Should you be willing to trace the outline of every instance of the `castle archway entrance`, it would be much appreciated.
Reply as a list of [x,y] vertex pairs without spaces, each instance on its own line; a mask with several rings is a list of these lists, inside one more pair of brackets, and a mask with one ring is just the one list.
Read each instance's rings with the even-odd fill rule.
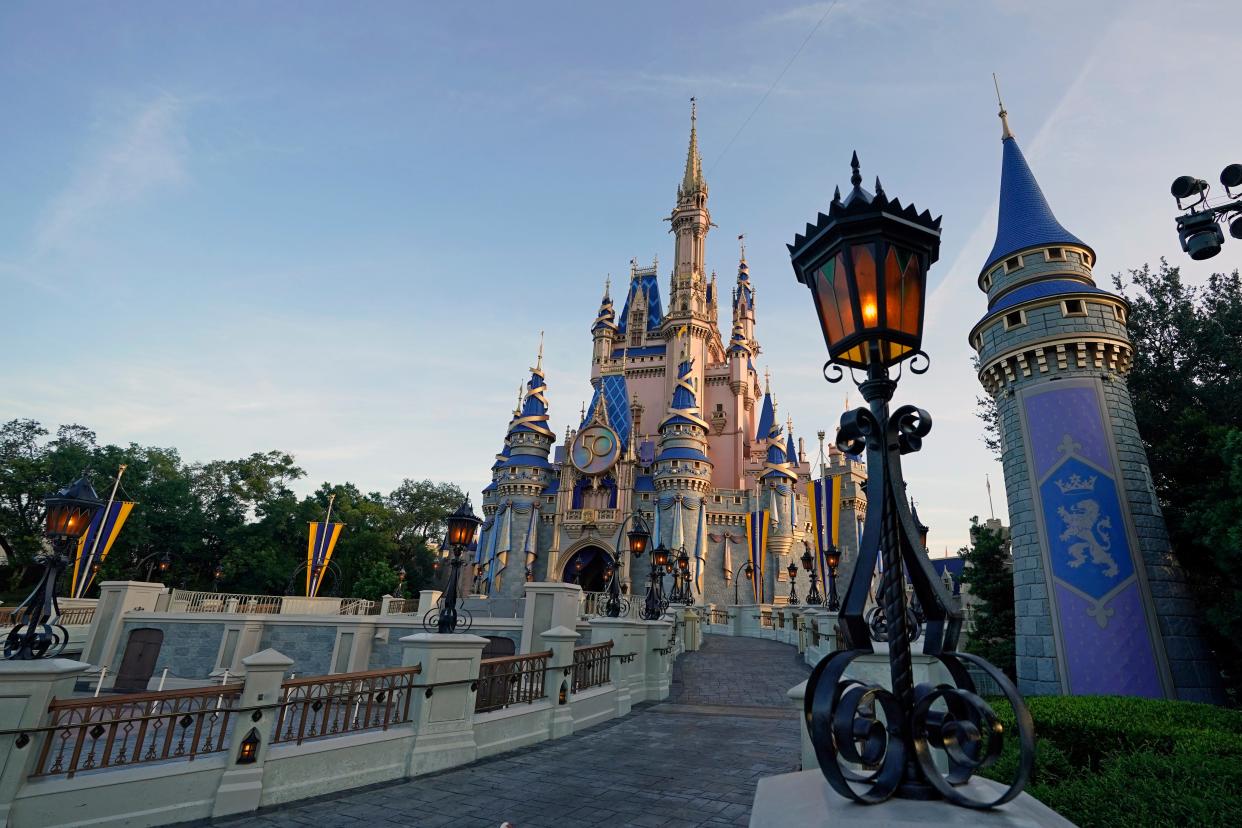
[[601,547],[595,546],[586,546],[576,551],[566,560],[562,573],[562,581],[579,584],[585,592],[602,592],[606,586],[605,570],[613,561],[613,556]]

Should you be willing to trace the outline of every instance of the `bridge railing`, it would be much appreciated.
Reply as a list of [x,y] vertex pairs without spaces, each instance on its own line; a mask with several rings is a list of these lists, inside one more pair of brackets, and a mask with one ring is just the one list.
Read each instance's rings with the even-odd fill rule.
[[502,709],[520,703],[532,703],[545,697],[545,678],[548,667],[548,660],[552,654],[550,650],[543,652],[502,657],[482,660],[476,689],[475,712],[480,713]]
[[575,648],[573,668],[573,692],[604,685],[610,682],[610,668],[613,646],[612,640],[600,644]]

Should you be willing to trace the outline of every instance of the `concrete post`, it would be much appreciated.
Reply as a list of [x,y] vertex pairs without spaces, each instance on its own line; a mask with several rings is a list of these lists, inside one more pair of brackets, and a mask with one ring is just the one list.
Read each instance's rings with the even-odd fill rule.
[[735,607],[738,616],[735,621],[736,627],[735,635],[756,638],[761,638],[759,622],[760,606],[755,604],[746,604]]
[[[72,696],[75,680],[87,670],[87,664],[66,659],[47,659],[24,661],[6,661],[0,675],[0,731],[20,731],[24,728],[36,728],[46,724],[48,704],[55,698],[68,698]],[[31,771],[45,740],[54,737],[51,733],[27,735],[23,746],[18,748],[19,733],[0,734],[0,826],[7,826],[14,798]]]
[[580,635],[569,627],[559,626],[539,634],[544,648],[552,652],[548,662],[549,668],[545,675],[544,693],[553,705],[548,738],[555,739],[573,734],[574,728],[572,710],[569,703],[572,697],[572,680],[575,644]]
[[542,632],[558,627],[574,629],[577,624],[582,591],[579,585],[556,582],[532,582],[525,585],[524,611],[520,653],[534,652],[545,649],[539,639]]
[[425,615],[427,611],[435,607],[442,594],[441,590],[429,589],[424,589],[419,592],[417,609],[420,615]]
[[419,684],[428,685],[424,691],[414,693],[410,715],[415,726],[415,738],[405,776],[411,777],[467,763],[475,759],[477,752],[473,728],[475,692],[470,685],[478,679],[482,651],[488,642],[484,637],[467,634],[418,633],[399,639],[404,646],[403,667],[422,665]]
[[818,768],[818,760],[811,742],[807,726],[804,708],[805,696],[807,682],[804,681],[787,691],[787,697],[797,712],[800,723],[800,748],[801,762],[800,769],[807,770]]
[[699,612],[696,608],[687,608],[684,613],[684,620],[685,630],[684,634],[685,646],[685,650],[689,652],[698,651],[701,646],[701,632]]
[[646,626],[645,658],[646,664],[645,668],[646,700],[663,700],[669,696],[670,677],[668,666],[671,662],[671,652],[667,652],[672,631],[672,622],[667,620],[641,622]]
[[[281,699],[281,686],[284,675],[294,664],[293,660],[271,648],[244,657],[241,662],[246,674],[240,704],[243,709],[272,705],[261,710],[241,713],[233,727],[228,750],[228,764],[218,787],[212,812],[213,817],[252,812],[258,808],[261,796],[265,761],[273,736],[278,710],[275,706]],[[259,737],[259,745],[255,762],[243,765],[236,764],[241,744],[253,730]],[[253,717],[257,712],[262,717],[256,722]]]
[[82,655],[83,661],[96,667],[110,665],[119,646],[124,614],[130,611],[154,611],[160,598],[165,592],[164,585],[157,583],[129,581],[105,581],[100,584],[100,597]]
[[[610,677],[616,691],[618,717],[628,715],[634,702],[633,679],[636,673],[641,677],[642,665],[642,645],[635,640],[639,636],[644,643],[647,633],[640,622],[624,618],[604,618],[591,619],[591,644],[600,644],[610,640],[613,644],[612,653],[614,657],[610,666]],[[625,660],[620,657],[631,654],[635,657]]]

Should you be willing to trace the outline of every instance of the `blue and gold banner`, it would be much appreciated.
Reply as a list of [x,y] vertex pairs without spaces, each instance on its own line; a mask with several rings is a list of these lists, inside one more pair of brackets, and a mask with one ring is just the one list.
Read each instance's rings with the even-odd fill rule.
[[843,479],[839,476],[810,481],[807,485],[807,502],[811,506],[813,530],[816,541],[817,575],[826,590],[829,572],[827,557],[829,546],[839,545],[841,492]]
[[746,517],[746,528],[748,547],[750,554],[753,571],[752,586],[756,603],[764,603],[766,595],[764,576],[764,561],[768,531],[768,510],[750,512]]
[[113,501],[110,506],[97,512],[89,528],[79,541],[73,567],[71,597],[82,598],[93,582],[95,565],[103,563],[135,504],[131,502]]
[[[316,597],[323,579],[322,575],[330,560],[341,532],[345,524],[337,523],[312,522],[310,526],[307,557],[306,586],[307,597]],[[315,573],[319,573],[319,577],[315,577]]]

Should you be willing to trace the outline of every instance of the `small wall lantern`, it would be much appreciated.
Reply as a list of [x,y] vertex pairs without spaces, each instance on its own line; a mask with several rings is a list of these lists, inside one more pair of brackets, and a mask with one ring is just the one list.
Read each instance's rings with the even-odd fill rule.
[[252,728],[247,735],[242,741],[240,747],[237,760],[237,764],[241,765],[248,764],[254,764],[257,760],[257,755],[260,744],[260,739],[257,730]]

